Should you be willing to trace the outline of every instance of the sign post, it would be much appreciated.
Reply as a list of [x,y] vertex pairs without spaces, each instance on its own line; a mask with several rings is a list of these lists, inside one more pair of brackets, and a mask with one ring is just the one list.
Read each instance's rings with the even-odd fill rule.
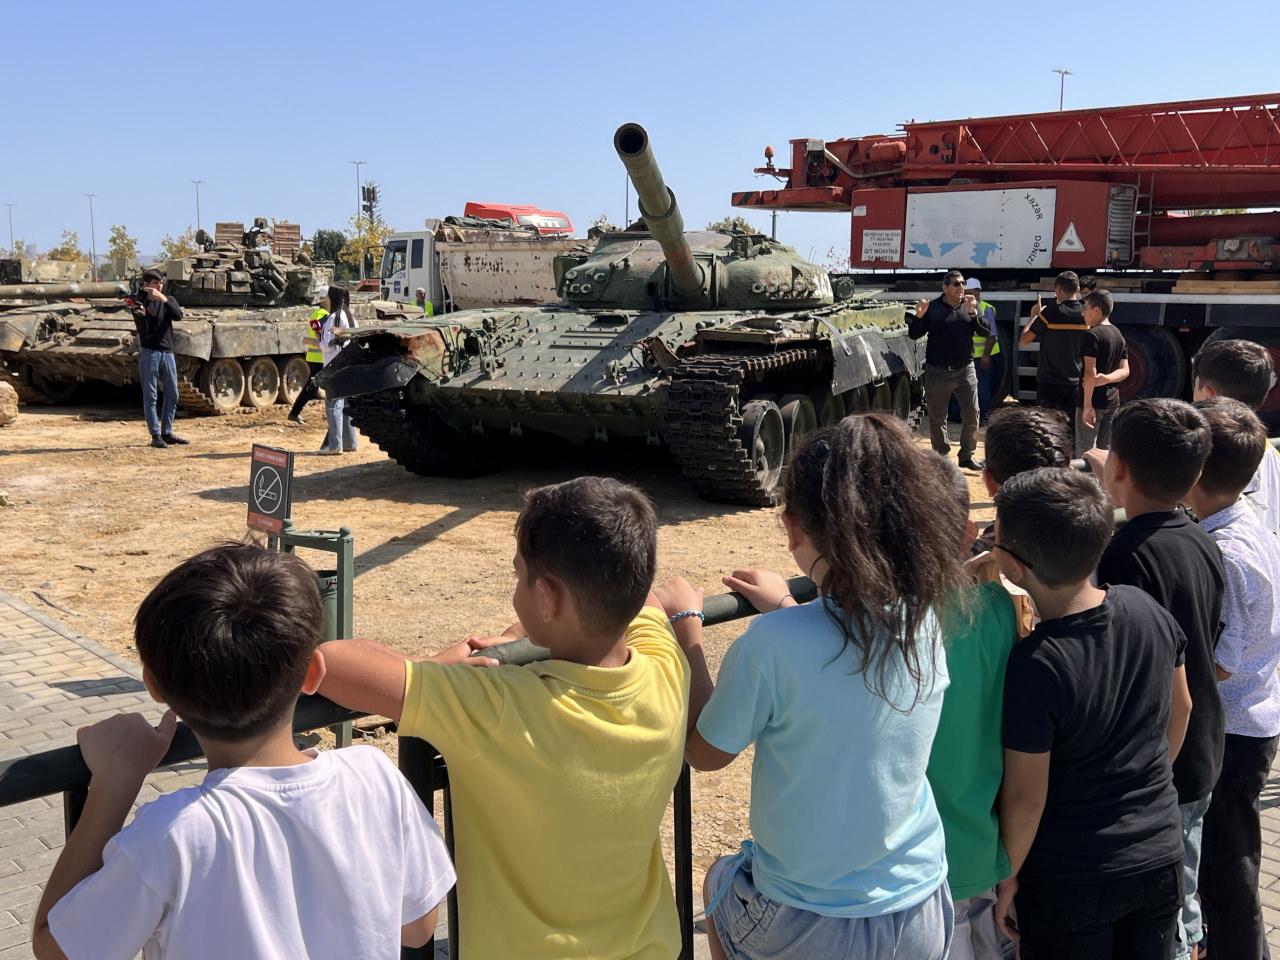
[[267,533],[274,544],[290,515],[293,462],[293,452],[254,443],[252,448],[247,525],[251,529]]

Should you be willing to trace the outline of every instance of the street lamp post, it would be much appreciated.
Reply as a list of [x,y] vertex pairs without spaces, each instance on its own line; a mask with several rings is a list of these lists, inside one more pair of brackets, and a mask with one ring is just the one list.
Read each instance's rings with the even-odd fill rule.
[[92,279],[96,282],[98,278],[97,269],[96,244],[96,231],[94,217],[93,201],[96,195],[92,193],[83,194],[89,199],[89,208],[91,227],[90,235],[91,239],[91,273]]
[[[361,192],[360,167],[366,162],[362,161],[353,160],[348,162],[353,164],[355,168],[357,187],[357,192],[356,225],[358,238],[362,240],[363,232],[361,221]],[[365,279],[363,248],[359,260],[359,277],[361,280]]]
[[14,236],[12,214],[12,209],[16,204],[13,202],[6,202],[5,206],[7,207],[9,232],[9,248],[11,256],[16,254],[16,246]]
[[199,188],[204,181],[199,179],[193,179],[190,181],[195,187],[195,195],[197,219],[197,230],[201,229],[200,193]]
[[1060,78],[1060,95],[1059,110],[1062,111],[1064,107],[1065,76],[1072,75],[1072,71],[1064,68],[1054,68],[1050,71],[1059,74]]

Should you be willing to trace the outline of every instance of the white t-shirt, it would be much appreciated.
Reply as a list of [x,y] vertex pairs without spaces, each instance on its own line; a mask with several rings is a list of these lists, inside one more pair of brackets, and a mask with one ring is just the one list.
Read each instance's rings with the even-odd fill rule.
[[382,753],[366,745],[321,753],[308,763],[285,767],[234,768],[210,772],[201,785],[164,795],[140,809],[135,820],[105,846],[102,869],[83,880],[55,905],[49,919],[52,934],[70,960],[132,960],[141,950],[144,959],[235,960],[397,960],[402,925],[423,917],[442,900],[455,881],[454,871],[436,825],[410,786]]
[[342,341],[336,340],[334,334],[337,329],[353,329],[355,325],[350,316],[344,309],[335,314],[330,314],[324,318],[319,336],[320,346],[324,364],[328,364],[339,352],[343,344]]
[[1280,537],[1280,453],[1268,442],[1267,447],[1258,469],[1249,485],[1243,492],[1245,499],[1251,504],[1263,526]]

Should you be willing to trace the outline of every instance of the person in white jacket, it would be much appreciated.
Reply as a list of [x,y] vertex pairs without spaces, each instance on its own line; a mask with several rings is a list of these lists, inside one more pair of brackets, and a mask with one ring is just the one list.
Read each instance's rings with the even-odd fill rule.
[[[342,287],[331,284],[323,304],[329,312],[322,323],[319,340],[325,366],[335,358],[343,347],[344,341],[335,337],[336,330],[353,328],[355,324],[350,312],[348,291]],[[321,454],[337,455],[342,453],[355,451],[357,447],[357,435],[343,398],[327,398],[325,404],[328,431],[325,442],[320,449]]]

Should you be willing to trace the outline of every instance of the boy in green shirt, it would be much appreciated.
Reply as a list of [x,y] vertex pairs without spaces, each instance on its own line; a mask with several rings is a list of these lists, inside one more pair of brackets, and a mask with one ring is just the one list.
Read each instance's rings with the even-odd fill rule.
[[[996,884],[1010,876],[1010,865],[1001,842],[995,805],[1004,772],[1001,721],[1006,663],[1017,636],[1015,609],[1012,597],[998,579],[974,585],[944,621],[947,639],[945,649],[950,685],[946,691],[927,770],[927,774],[945,833],[949,885],[955,908],[955,924],[950,956],[954,960],[1001,960],[1003,953],[993,914]],[[968,487],[958,469],[939,457],[939,467],[952,475],[956,498],[969,511]],[[962,555],[966,555],[975,530],[970,520],[963,538]]]

